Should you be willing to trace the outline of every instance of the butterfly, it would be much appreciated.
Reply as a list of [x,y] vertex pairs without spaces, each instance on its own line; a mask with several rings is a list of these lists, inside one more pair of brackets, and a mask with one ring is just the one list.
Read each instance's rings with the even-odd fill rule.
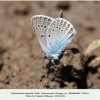
[[42,49],[43,49],[44,52],[42,56],[43,60],[45,58],[51,59],[51,61],[54,65],[54,61],[57,60],[58,60],[58,59],[61,54],[66,48],[72,40],[74,36],[76,33],[76,31],[74,27],[70,22],[63,18],[55,18],[55,19],[51,17],[43,15],[36,15],[32,17],[31,20],[32,27],[37,37]]

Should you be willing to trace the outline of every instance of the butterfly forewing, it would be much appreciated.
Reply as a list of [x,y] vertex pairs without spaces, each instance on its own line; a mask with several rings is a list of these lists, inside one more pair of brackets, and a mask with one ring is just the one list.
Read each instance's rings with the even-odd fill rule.
[[47,16],[41,15],[35,15],[37,16],[33,16],[31,20],[32,22],[32,26],[37,37],[42,48],[44,52],[45,52],[49,51],[47,49],[46,36],[46,32],[48,28],[48,27],[53,20],[53,18]]

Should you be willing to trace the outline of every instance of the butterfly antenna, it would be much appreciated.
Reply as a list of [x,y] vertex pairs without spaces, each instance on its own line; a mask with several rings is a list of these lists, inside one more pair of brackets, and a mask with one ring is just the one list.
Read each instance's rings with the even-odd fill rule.
[[63,18],[63,14],[62,9],[59,13],[59,18]]
[[34,58],[32,59],[34,60],[40,56],[42,54],[40,54]]

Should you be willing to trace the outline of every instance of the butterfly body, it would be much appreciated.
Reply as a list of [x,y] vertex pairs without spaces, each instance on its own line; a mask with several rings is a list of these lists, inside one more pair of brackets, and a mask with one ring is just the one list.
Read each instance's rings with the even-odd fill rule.
[[50,61],[55,61],[53,60],[58,59],[61,54],[69,44],[72,41],[73,37],[76,33],[75,29],[71,23],[63,18],[58,18],[54,19],[50,17],[42,15],[35,15],[37,16],[33,16],[31,20],[32,22],[32,26],[38,39],[41,46],[44,52],[42,56],[44,58],[48,58],[52,60]]

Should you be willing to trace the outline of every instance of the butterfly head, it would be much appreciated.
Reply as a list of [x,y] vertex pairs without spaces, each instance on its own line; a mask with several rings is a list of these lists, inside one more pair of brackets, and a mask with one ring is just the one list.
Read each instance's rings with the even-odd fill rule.
[[45,58],[43,59],[48,58],[52,60],[57,60],[59,56],[59,54],[49,54],[43,53],[42,58]]

